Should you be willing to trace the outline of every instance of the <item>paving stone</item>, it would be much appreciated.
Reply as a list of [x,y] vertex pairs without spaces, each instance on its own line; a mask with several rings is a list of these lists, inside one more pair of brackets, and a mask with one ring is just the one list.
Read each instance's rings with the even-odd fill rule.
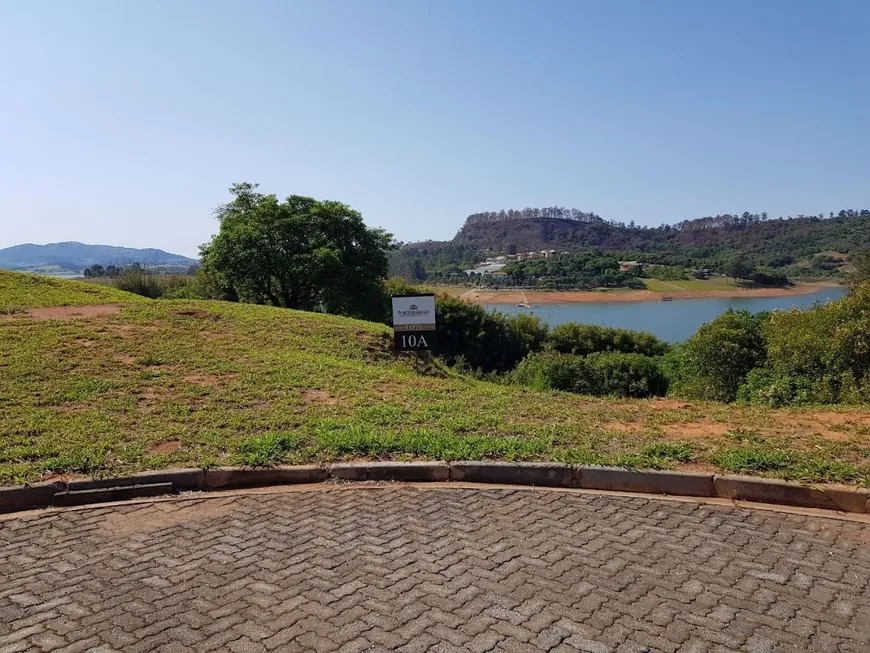
[[409,653],[527,651],[618,653],[647,650],[704,653],[738,650],[870,651],[870,546],[870,524],[731,507],[532,489],[380,487],[336,491],[321,489],[208,498],[183,496],[167,501],[17,515],[0,521],[0,652],[37,651],[211,651],[361,652],[400,651]]

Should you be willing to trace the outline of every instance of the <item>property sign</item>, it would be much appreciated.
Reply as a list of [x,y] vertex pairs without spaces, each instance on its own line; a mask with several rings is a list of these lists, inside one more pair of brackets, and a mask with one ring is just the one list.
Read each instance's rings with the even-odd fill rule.
[[435,294],[420,294],[418,295],[398,295],[392,296],[392,313],[394,332],[394,346],[397,351],[411,351],[428,350],[433,347],[436,333],[435,302]]

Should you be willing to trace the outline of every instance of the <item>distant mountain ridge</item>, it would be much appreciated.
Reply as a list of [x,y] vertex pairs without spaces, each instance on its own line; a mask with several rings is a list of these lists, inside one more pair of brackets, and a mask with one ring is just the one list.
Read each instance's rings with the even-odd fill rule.
[[138,263],[144,266],[157,267],[188,267],[197,263],[195,259],[154,248],[134,248],[85,244],[77,242],[60,242],[41,245],[28,243],[0,249],[0,268],[12,270],[36,270],[42,268],[53,268],[73,272],[79,272],[94,264],[123,266]]
[[654,227],[645,227],[605,220],[593,213],[556,207],[541,209],[528,209],[470,214],[454,239],[448,242],[427,242],[410,244],[409,249],[436,249],[447,246],[462,246],[484,251],[532,251],[551,248],[563,251],[582,251],[594,248],[610,251],[669,251],[685,248],[708,250],[721,248],[751,251],[768,249],[774,241],[790,254],[803,254],[813,251],[833,250],[846,252],[870,247],[870,210],[843,210],[836,214],[771,218],[766,214],[725,214]]

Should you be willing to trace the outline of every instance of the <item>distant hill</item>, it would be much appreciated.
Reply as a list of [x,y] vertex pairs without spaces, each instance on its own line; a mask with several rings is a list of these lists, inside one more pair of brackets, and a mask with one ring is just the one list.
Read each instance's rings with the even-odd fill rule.
[[[870,247],[870,209],[841,211],[835,216],[800,216],[792,218],[768,218],[767,214],[727,214],[696,219],[658,227],[644,227],[607,221],[594,214],[557,208],[480,213],[469,216],[457,236],[448,244],[492,251],[530,251],[549,249],[574,252],[597,248],[607,251],[634,252],[679,252],[702,257],[714,255],[724,250],[751,253],[776,253],[799,258],[825,251],[849,252]],[[442,243],[419,243],[412,249],[437,249]]]
[[62,242],[43,245],[29,244],[18,245],[0,250],[0,269],[58,272],[79,272],[94,264],[123,266],[137,263],[149,267],[172,267],[185,268],[197,263],[195,259],[153,248],[140,249],[100,245],[90,245],[77,242]]
[[838,267],[853,253],[870,250],[870,210],[844,210],[826,215],[769,218],[766,213],[723,214],[654,227],[647,227],[606,220],[593,213],[558,207],[536,209],[506,210],[471,214],[453,240],[409,243],[389,253],[390,274],[414,281],[457,275],[485,257],[497,253],[510,254],[548,250],[576,253],[598,250],[626,259],[669,265],[720,268],[723,262],[736,256],[746,257],[755,266],[782,268],[792,277],[810,278],[838,276]]

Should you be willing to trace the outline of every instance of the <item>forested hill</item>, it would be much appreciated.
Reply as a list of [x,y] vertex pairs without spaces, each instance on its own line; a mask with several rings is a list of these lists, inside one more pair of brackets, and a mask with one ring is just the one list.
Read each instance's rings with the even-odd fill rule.
[[[545,209],[532,209],[479,213],[469,216],[457,235],[449,244],[484,251],[510,252],[549,249],[574,252],[595,248],[607,251],[678,252],[701,257],[715,256],[726,251],[739,251],[747,253],[775,253],[800,258],[826,251],[852,252],[870,247],[870,210],[845,210],[827,215],[770,218],[765,214],[727,214],[701,218],[658,227],[643,227],[604,220],[595,214],[576,210],[554,207]],[[423,242],[414,248],[426,247]]]

